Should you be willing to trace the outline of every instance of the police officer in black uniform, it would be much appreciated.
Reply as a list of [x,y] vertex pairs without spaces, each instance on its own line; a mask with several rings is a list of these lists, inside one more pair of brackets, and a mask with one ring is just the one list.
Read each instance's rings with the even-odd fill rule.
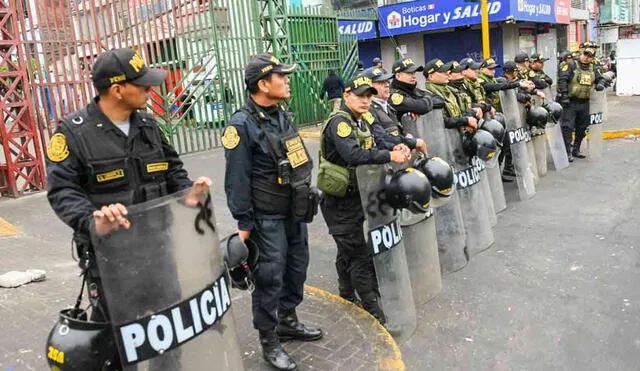
[[394,73],[395,77],[391,84],[390,96],[388,101],[390,105],[396,112],[398,120],[402,121],[403,117],[408,114],[413,120],[417,119],[420,115],[425,114],[436,108],[444,108],[444,101],[427,92],[417,87],[417,79],[416,72],[422,72],[424,68],[415,64],[413,60],[409,58],[405,58],[395,63],[392,67],[392,73]]
[[[604,82],[602,77],[594,66],[593,61],[595,54],[595,50],[590,48],[586,48],[577,60],[572,64],[566,64],[561,68],[559,72],[556,101],[562,105],[564,109],[561,124],[566,148],[570,162],[573,162],[573,158],[583,158],[587,157],[580,152],[580,146],[586,134],[586,129],[589,124],[589,101],[591,94],[591,90],[595,85],[595,90],[600,91],[604,90]],[[572,146],[571,140],[575,129],[575,139]]]
[[343,96],[345,102],[341,110],[331,116],[323,127],[320,142],[320,161],[318,175],[318,186],[324,193],[321,208],[330,233],[336,242],[338,251],[336,259],[340,295],[347,300],[356,302],[356,291],[360,298],[363,307],[382,323],[386,320],[378,302],[377,285],[373,266],[372,253],[366,242],[363,228],[364,214],[357,182],[355,169],[358,165],[369,164],[382,164],[391,162],[404,163],[408,161],[410,153],[403,145],[390,150],[376,148],[368,125],[362,119],[362,115],[369,112],[373,95],[377,93],[370,78],[363,76],[357,76],[348,82]]
[[[87,283],[92,308],[90,320],[97,322],[106,322],[110,318],[90,237],[92,232],[98,235],[107,235],[121,228],[130,228],[130,223],[126,218],[128,206],[150,200],[191,187],[192,191],[184,201],[194,207],[200,196],[208,192],[212,180],[202,177],[194,182],[190,180],[181,160],[166,138],[153,117],[144,111],[152,86],[161,85],[165,77],[165,71],[147,67],[144,60],[134,51],[129,49],[116,49],[104,53],[98,57],[92,68],[92,80],[98,94],[89,105],[73,113],[61,120],[47,148],[47,158],[48,200],[59,218],[72,228],[81,266]],[[151,300],[158,295],[151,291],[131,292],[132,296],[143,296]],[[150,291],[159,286],[166,286],[166,290],[176,289],[174,281],[161,285],[150,285]],[[170,280],[170,270],[175,267],[167,267],[167,276]]]
[[290,98],[289,75],[297,66],[284,64],[270,54],[260,54],[251,58],[245,69],[245,81],[250,97],[244,106],[232,116],[221,137],[226,157],[225,186],[229,210],[238,223],[238,234],[243,241],[249,239],[259,248],[259,259],[255,273],[255,289],[252,294],[253,326],[258,330],[264,358],[270,365],[281,370],[292,370],[298,367],[282,346],[280,340],[314,341],[322,338],[323,334],[320,329],[307,327],[298,321],[295,308],[303,301],[303,290],[309,259],[307,226],[317,211],[317,201],[311,183],[312,160],[302,140],[287,114],[279,104],[282,100]]
[[404,126],[398,119],[395,109],[387,102],[390,95],[390,81],[394,76],[376,67],[372,67],[363,71],[363,75],[371,78],[373,85],[377,92],[372,101],[371,105],[370,114],[366,113],[362,116],[370,125],[377,147],[390,150],[397,145],[402,144],[406,145],[410,150],[417,149],[425,153],[427,149],[425,142],[419,138],[415,138],[406,130]]

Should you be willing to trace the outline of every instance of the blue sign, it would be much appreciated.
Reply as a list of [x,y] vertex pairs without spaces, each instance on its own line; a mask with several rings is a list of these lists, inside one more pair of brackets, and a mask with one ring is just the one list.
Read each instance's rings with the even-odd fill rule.
[[377,30],[375,26],[375,21],[371,20],[339,20],[338,23],[339,34],[356,34],[358,40],[363,40],[368,39],[377,38]]
[[[379,25],[381,37],[402,34],[427,31],[445,28],[470,25],[481,23],[481,3],[471,3],[464,0],[421,0],[387,6],[379,7]],[[509,0],[490,0],[488,6],[490,22],[505,20],[509,15]]]
[[511,0],[511,13],[516,20],[551,23],[555,23],[556,19],[555,14],[555,5],[554,0]]

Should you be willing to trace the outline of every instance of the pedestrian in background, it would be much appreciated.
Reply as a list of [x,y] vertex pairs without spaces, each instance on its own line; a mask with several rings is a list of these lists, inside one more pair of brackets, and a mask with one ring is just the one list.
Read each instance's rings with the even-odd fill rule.
[[324,99],[325,93],[332,104],[332,113],[333,113],[339,110],[342,98],[344,88],[344,84],[341,78],[338,76],[335,68],[331,68],[329,70],[329,74],[324,80],[322,89],[320,95],[320,102],[322,103]]

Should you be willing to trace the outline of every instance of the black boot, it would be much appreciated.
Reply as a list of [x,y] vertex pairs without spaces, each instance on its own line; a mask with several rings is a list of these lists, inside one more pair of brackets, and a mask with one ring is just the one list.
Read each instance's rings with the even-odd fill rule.
[[279,340],[278,335],[275,329],[270,330],[259,330],[259,337],[261,345],[263,349],[263,359],[277,370],[297,370],[297,365],[295,362],[283,348]]
[[354,293],[342,293],[341,291],[340,296],[340,297],[348,301],[349,301],[358,306],[362,306],[361,302]]
[[572,152],[573,157],[576,158],[583,159],[587,157],[580,152],[580,151],[582,140],[582,138],[576,138],[576,140],[575,140]]
[[569,150],[567,152],[568,160],[570,163],[574,162],[574,159],[572,153],[571,147],[569,147]]
[[321,339],[323,336],[322,330],[318,328],[307,327],[303,324],[299,322],[295,311],[291,312],[285,312],[279,313],[279,324],[277,328],[277,333],[281,341],[297,340],[302,341],[313,341]]
[[384,314],[378,303],[378,298],[376,294],[372,294],[362,296],[362,304],[363,308],[368,312],[375,318],[383,325],[387,322]]
[[579,149],[574,149],[572,152],[572,157],[582,159],[583,159],[587,157],[578,150]]

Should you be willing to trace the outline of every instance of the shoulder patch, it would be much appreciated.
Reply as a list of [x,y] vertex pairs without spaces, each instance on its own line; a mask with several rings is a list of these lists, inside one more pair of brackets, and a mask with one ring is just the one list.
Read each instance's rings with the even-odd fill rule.
[[367,123],[371,125],[375,120],[375,119],[371,113],[372,112],[365,112],[362,116],[362,117]]
[[336,132],[339,137],[345,138],[351,135],[352,131],[352,127],[346,122],[345,121],[341,121],[337,126],[337,128]]
[[391,97],[392,104],[394,105],[398,105],[402,103],[404,99],[404,96],[398,93],[393,93]]
[[565,72],[568,71],[569,67],[569,66],[570,65],[566,64],[561,67],[561,71]]
[[222,138],[222,143],[225,148],[231,150],[237,147],[240,142],[240,138],[239,134],[237,130],[234,126],[227,126],[224,131]]
[[56,133],[51,139],[47,148],[47,157],[53,162],[59,162],[63,161],[69,157],[69,151],[65,135],[61,133]]
[[536,76],[536,72],[532,70],[530,72],[529,70],[529,75],[530,77],[534,77]]

